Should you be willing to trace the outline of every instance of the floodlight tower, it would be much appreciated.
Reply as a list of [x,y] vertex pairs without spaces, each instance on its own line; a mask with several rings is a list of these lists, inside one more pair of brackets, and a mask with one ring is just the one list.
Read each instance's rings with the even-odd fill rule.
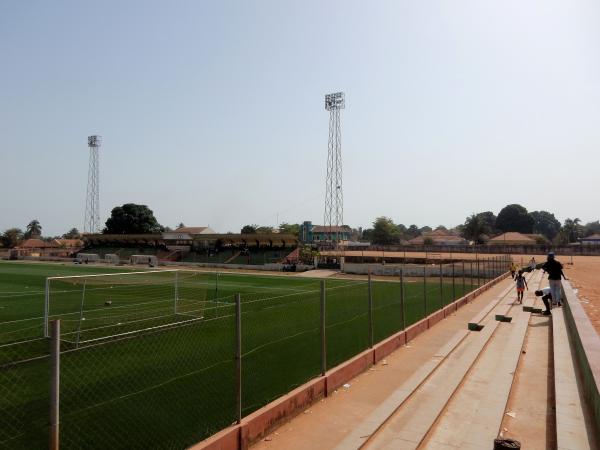
[[84,224],[84,233],[97,233],[100,229],[99,200],[99,150],[102,140],[101,136],[97,135],[88,136],[88,145],[90,153],[89,160],[88,178]]
[[325,109],[330,112],[327,168],[324,225],[329,228],[331,238],[333,241],[333,232],[335,226],[335,246],[339,246],[339,227],[343,225],[343,205],[342,172],[341,137],[340,118],[340,110],[345,108],[345,96],[343,92],[339,92],[325,95]]

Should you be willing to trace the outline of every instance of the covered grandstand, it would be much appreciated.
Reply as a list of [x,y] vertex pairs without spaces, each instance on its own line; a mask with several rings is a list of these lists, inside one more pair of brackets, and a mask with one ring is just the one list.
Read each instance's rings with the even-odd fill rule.
[[[132,255],[154,255],[161,261],[214,264],[258,265],[287,262],[289,255],[297,248],[298,242],[294,235],[277,233],[267,234],[231,234],[205,233],[206,227],[186,227],[187,233],[170,232],[161,234],[135,235],[128,235],[92,234],[84,236],[85,246],[84,252],[98,254],[102,259],[108,255],[116,255],[122,261],[130,259]],[[198,231],[197,235],[189,232]]]

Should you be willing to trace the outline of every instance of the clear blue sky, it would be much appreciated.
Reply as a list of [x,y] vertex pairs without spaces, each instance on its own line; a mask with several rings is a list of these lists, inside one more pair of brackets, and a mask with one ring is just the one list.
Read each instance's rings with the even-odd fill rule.
[[586,221],[600,219],[598,196],[600,159],[600,4],[597,0],[467,1],[396,1],[308,1],[170,2],[158,1],[47,1],[1,2],[0,9],[0,191],[2,195],[0,231],[39,218],[46,234],[60,234],[74,226],[82,229],[88,158],[86,139],[89,134],[101,134],[101,213],[105,221],[114,205],[130,202],[148,204],[163,225],[209,225],[219,231],[237,231],[244,223],[275,224],[277,220],[323,222],[328,116],[322,105],[324,93],[344,90],[347,108],[342,112],[345,222],[353,226],[368,226],[376,216],[387,215],[400,224],[457,225],[470,213],[498,209],[510,203],[521,203],[530,210],[548,209],[560,219],[577,216]]

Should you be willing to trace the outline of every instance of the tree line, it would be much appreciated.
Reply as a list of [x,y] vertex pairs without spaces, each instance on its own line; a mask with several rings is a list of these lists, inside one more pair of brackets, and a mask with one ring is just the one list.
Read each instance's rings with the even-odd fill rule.
[[[539,243],[549,242],[562,245],[576,242],[581,238],[600,233],[600,221],[594,221],[583,224],[579,218],[568,218],[561,224],[554,214],[547,211],[536,211],[528,212],[526,208],[518,204],[510,204],[501,209],[496,216],[491,210],[472,214],[466,218],[464,223],[449,229],[440,225],[434,229],[449,231],[477,244],[485,244],[490,238],[505,232],[518,232],[524,234],[535,234],[540,236]],[[363,230],[362,237],[377,245],[390,245],[397,244],[423,234],[424,231],[432,231],[431,227],[423,227],[419,228],[415,225],[406,226],[402,224],[396,224],[388,217],[383,216],[375,219],[372,229]]]
[[[518,204],[510,204],[501,209],[496,216],[491,210],[472,214],[466,218],[464,223],[449,229],[442,225],[438,225],[435,230],[442,230],[457,234],[477,244],[484,244],[493,236],[512,231],[543,236],[543,243],[547,241],[557,244],[566,244],[576,242],[580,238],[600,233],[600,220],[583,224],[579,218],[567,218],[562,224],[556,218],[554,214],[547,211],[536,211],[528,212],[526,208]],[[145,205],[129,203],[113,208],[102,232],[106,234],[149,234],[173,230],[169,227],[161,225],[156,219],[152,210]],[[398,244],[434,230],[430,226],[395,224],[391,218],[383,216],[376,218],[370,229],[352,229],[352,239],[368,241],[376,245],[391,245]],[[4,247],[11,248],[17,246],[21,241],[34,237],[49,240],[57,238],[74,239],[82,237],[76,227],[60,236],[42,237],[42,226],[38,220],[34,219],[25,227],[25,231],[19,228],[9,228],[0,235],[0,242]],[[240,230],[241,234],[265,234],[277,232],[299,236],[300,224],[281,223],[277,228],[270,226],[246,225]],[[184,223],[179,223],[177,227],[183,227]]]

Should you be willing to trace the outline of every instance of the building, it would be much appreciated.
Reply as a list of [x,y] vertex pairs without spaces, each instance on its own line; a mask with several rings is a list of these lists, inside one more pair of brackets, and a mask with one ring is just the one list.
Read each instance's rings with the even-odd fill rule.
[[28,256],[31,257],[70,257],[79,251],[83,248],[83,241],[79,239],[54,239],[50,241],[45,241],[38,238],[31,238],[24,241],[18,246],[11,250],[11,256],[22,257]]
[[593,234],[593,235],[579,239],[581,245],[600,245],[600,234]]
[[349,226],[345,225],[339,226],[332,226],[332,227],[320,225],[313,225],[311,221],[305,221],[300,225],[299,238],[300,242],[307,244],[317,244],[321,242],[332,242],[339,238],[340,242],[345,241],[349,241],[351,236],[352,230]]
[[488,242],[488,245],[522,245],[520,246],[529,245],[536,245],[537,243],[536,239],[530,235],[525,234],[517,232],[507,232],[491,238]]
[[468,241],[456,233],[447,230],[439,229],[429,232],[424,232],[419,236],[408,241],[408,244],[413,245],[427,245],[429,242],[431,245],[448,246],[464,246],[468,244]]
[[169,250],[190,250],[196,236],[203,235],[215,235],[216,233],[214,230],[207,226],[205,227],[180,227],[175,230],[162,233],[162,239]]

